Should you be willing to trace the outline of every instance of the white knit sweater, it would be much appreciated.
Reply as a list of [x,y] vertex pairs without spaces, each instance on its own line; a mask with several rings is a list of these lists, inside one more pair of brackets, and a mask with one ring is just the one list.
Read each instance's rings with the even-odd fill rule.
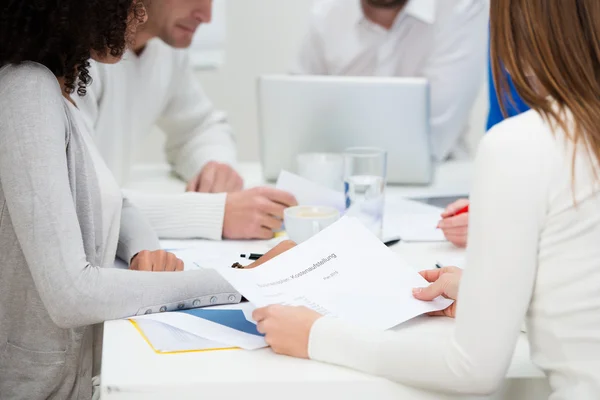
[[[166,155],[176,174],[187,181],[196,176],[208,161],[218,161],[234,165],[236,157],[235,145],[230,127],[223,113],[216,111],[201,88],[190,64],[187,50],[175,50],[156,38],[149,42],[141,55],[128,52],[120,63],[114,65],[92,64],[91,74],[94,81],[86,96],[77,100],[78,107],[85,113],[87,122],[95,133],[94,139],[106,163],[122,186],[126,184],[137,152],[155,125],[166,133]],[[127,192],[127,197],[146,215],[161,238],[197,238],[220,239],[222,234],[226,194],[178,194],[174,195]]]
[[343,365],[386,377],[401,383],[424,388],[463,393],[488,393],[496,389],[505,377],[524,318],[527,323],[532,359],[549,377],[553,393],[550,399],[599,399],[600,392],[600,182],[595,178],[587,151],[579,146],[573,185],[571,164],[573,147],[562,132],[553,133],[548,125],[537,113],[531,111],[501,123],[484,138],[477,158],[471,210],[467,266],[461,282],[454,330],[437,335],[423,334],[409,329],[396,332],[375,332],[359,327],[352,327],[332,318],[321,318],[312,329],[310,340],[310,355],[313,359]]

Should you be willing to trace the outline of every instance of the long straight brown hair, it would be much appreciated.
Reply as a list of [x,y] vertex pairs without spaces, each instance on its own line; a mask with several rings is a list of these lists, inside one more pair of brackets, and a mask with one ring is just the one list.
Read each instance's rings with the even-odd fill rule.
[[[560,127],[574,144],[584,143],[591,158],[600,161],[600,0],[491,0],[491,52],[492,68],[499,102],[505,116],[507,102],[511,102],[505,70],[509,73],[517,91],[526,104],[543,116],[552,127]],[[573,168],[575,163],[575,154],[573,154]]]

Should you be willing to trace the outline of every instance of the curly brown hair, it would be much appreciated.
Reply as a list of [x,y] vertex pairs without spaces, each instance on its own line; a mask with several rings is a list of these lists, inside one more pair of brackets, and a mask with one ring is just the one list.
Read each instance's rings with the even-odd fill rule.
[[131,35],[129,29],[132,19],[143,20],[144,7],[139,0],[0,0],[0,67],[9,64],[17,64],[27,61],[37,62],[47,67],[57,76],[65,78],[65,86],[68,93],[76,92],[81,96],[85,95],[87,87],[91,82],[89,61],[92,51],[101,56],[110,55],[114,57],[121,57]]

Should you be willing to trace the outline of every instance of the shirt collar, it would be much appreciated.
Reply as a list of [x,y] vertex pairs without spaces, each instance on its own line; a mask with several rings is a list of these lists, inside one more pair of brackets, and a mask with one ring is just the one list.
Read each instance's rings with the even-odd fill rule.
[[409,15],[422,21],[429,24],[433,24],[436,19],[436,0],[410,0],[406,6],[404,12]]
[[[436,19],[436,12],[437,0],[410,0],[400,15],[405,14],[432,25]],[[362,8],[362,4],[361,0],[355,0],[356,7],[352,9],[355,15],[353,16],[356,20],[357,24],[363,23],[366,19]]]

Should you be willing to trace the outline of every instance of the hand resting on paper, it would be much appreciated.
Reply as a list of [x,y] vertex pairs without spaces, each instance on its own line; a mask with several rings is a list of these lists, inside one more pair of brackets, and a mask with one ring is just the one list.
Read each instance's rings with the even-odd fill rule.
[[[439,269],[421,271],[420,273],[427,281],[431,283],[428,287],[422,288],[417,288],[413,289],[413,296],[420,300],[427,301],[431,301],[440,296],[455,300],[458,298],[458,290],[462,274],[462,269],[455,267],[446,267]],[[443,316],[455,318],[457,300],[444,310],[431,313],[428,315],[435,316]]]
[[437,227],[442,230],[446,239],[455,245],[455,246],[463,248],[467,246],[468,229],[469,221],[469,212],[458,215],[455,215],[457,212],[470,204],[469,200],[465,199],[461,199],[449,205],[441,215],[442,219]]
[[312,310],[305,307],[284,306],[278,305],[273,305],[257,309],[253,312],[252,318],[257,322],[257,330],[261,333],[265,335],[265,340],[275,353],[300,358],[308,358],[308,349],[310,332],[314,324],[322,315]]
[[155,272],[176,272],[183,271],[184,267],[183,261],[179,259],[172,253],[167,252],[163,250],[159,250],[157,251],[142,251],[134,256],[131,261],[130,266],[131,270]]
[[[257,330],[261,333],[265,334],[265,342],[278,354],[282,354],[300,358],[308,358],[308,340],[311,329],[315,321],[321,317],[320,314],[305,307],[294,307],[275,305],[270,306],[258,309],[253,312],[253,318],[257,323]],[[289,250],[295,247],[296,243],[288,240],[281,243],[275,247],[254,263],[246,268],[255,268]]]

